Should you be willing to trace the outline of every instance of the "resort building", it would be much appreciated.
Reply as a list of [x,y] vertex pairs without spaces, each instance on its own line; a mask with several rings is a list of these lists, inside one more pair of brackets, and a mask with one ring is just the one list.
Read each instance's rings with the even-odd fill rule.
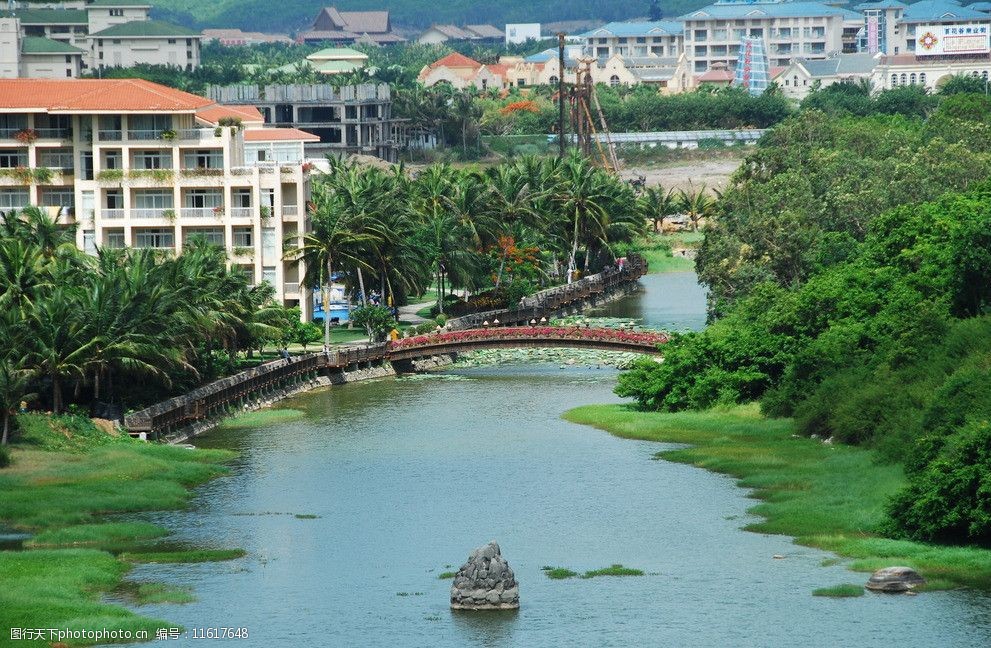
[[870,78],[877,63],[877,55],[865,52],[850,54],[834,54],[824,59],[814,60],[796,59],[774,79],[785,96],[801,101],[815,88],[823,88],[838,82],[856,82]]
[[787,66],[793,58],[821,59],[834,52],[855,52],[857,45],[857,36],[863,26],[864,17],[856,12],[819,2],[776,0],[737,1],[721,0],[678,18],[684,25],[684,49],[694,73],[703,73],[719,62],[731,70],[735,70],[740,51],[741,40],[745,37],[763,38],[766,45],[771,66]]
[[282,34],[268,34],[257,32],[244,32],[239,29],[204,29],[201,34],[202,43],[216,42],[226,46],[248,46],[269,43],[294,44],[294,40]]
[[583,56],[600,60],[605,60],[615,55],[623,57],[644,58],[651,57],[676,59],[684,50],[683,23],[675,21],[662,21],[658,22],[628,23],[614,22],[579,35],[585,43]]
[[504,32],[489,24],[469,25],[462,27],[452,25],[436,24],[425,30],[416,40],[421,44],[439,44],[452,41],[477,41],[481,42],[490,41],[502,41],[505,36]]
[[139,0],[67,0],[63,2],[12,2],[9,9],[0,13],[0,76],[5,78],[24,77],[62,78],[75,77],[90,70],[139,64],[168,65],[191,71],[200,65],[200,34],[187,28],[149,19],[150,4]]
[[309,30],[299,33],[298,40],[302,43],[321,43],[348,44],[363,43],[377,45],[385,45],[406,41],[393,32],[389,11],[340,11],[333,7],[325,7],[320,11]]
[[306,62],[321,74],[332,75],[352,72],[361,69],[367,65],[369,56],[355,49],[340,47],[342,48],[326,48],[313,53],[306,57]]
[[[991,27],[991,15],[973,5],[964,8],[955,0],[924,0],[911,4],[904,4],[896,0],[882,0],[857,5],[856,10],[863,12],[864,22],[859,41],[860,51],[892,55],[907,54],[927,54],[919,41],[922,35],[930,32],[933,46],[944,40],[944,36],[950,36],[953,43],[958,37],[970,36],[974,27]],[[945,52],[941,49],[931,55],[941,55]],[[954,51],[944,53],[953,55]]]
[[0,79],[0,211],[35,205],[45,208],[62,223],[77,225],[77,245],[91,254],[100,246],[150,248],[178,254],[193,237],[201,237],[226,249],[231,264],[245,270],[253,283],[270,282],[281,302],[308,310],[309,301],[300,286],[300,263],[283,261],[283,242],[305,231],[305,209],[309,188],[303,145],[318,138],[294,129],[264,128],[261,114],[252,106],[220,106],[211,100],[142,80],[66,80]]
[[248,105],[256,107],[260,111],[266,125],[304,130],[316,136],[318,141],[306,141],[306,151],[309,156],[360,154],[375,156],[388,161],[397,161],[397,151],[392,135],[393,131],[392,102],[388,84],[370,84],[336,87],[325,84],[259,86],[254,85],[222,86],[210,86],[207,94],[212,100],[225,105]]
[[921,85],[932,91],[937,91],[954,76],[965,75],[981,79],[985,84],[985,90],[989,90],[989,75],[991,75],[991,58],[986,54],[982,57],[943,58],[934,60],[909,54],[879,56],[870,76],[873,90],[882,90],[904,85]]

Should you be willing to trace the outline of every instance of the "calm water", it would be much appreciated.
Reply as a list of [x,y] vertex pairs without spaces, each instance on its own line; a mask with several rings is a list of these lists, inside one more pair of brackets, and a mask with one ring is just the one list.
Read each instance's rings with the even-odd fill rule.
[[[203,486],[191,510],[152,516],[184,539],[210,546],[246,548],[248,556],[228,563],[138,567],[132,577],[191,585],[199,600],[189,605],[144,606],[141,612],[191,627],[248,626],[251,638],[227,643],[248,646],[890,646],[991,646],[991,598],[971,593],[924,594],[916,597],[867,596],[842,600],[812,598],[813,588],[865,579],[838,566],[819,566],[829,554],[792,545],[787,538],[742,532],[752,500],[728,478],[686,466],[651,460],[662,445],[618,439],[600,431],[563,422],[559,414],[577,404],[615,402],[613,371],[534,365],[457,371],[424,378],[380,380],[311,393],[284,403],[307,413],[303,420],[265,428],[213,432],[197,441],[200,446],[234,448],[242,453],[232,475]],[[491,539],[498,540],[521,585],[521,609],[515,613],[452,613],[448,606],[450,581],[436,577],[461,565],[470,549]],[[610,308],[611,313],[694,328],[703,322],[704,298],[690,274],[646,277],[647,291]],[[542,574],[541,565],[564,566],[581,572],[617,563],[648,571],[644,577],[551,581]]]

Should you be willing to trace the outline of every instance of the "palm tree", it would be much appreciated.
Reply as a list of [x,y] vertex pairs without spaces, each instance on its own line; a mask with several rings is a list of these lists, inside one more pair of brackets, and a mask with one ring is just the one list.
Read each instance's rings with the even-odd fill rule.
[[680,210],[689,217],[694,231],[698,231],[700,220],[709,218],[715,214],[716,206],[716,200],[708,193],[705,184],[696,190],[690,187],[687,191],[683,189],[679,191],[678,200]]
[[356,219],[354,210],[340,209],[341,203],[340,194],[336,194],[333,187],[324,178],[314,182],[311,208],[312,230],[302,236],[302,245],[286,253],[286,260],[303,260],[305,265],[304,282],[308,285],[319,285],[323,288],[324,343],[329,349],[330,341],[330,319],[329,315],[330,297],[335,267],[371,268],[361,255],[364,247],[372,243],[376,237],[366,232],[363,224]]
[[[568,283],[571,283],[577,268],[577,254],[580,242],[595,239],[606,241],[606,233],[609,220],[609,208],[614,188],[610,186],[602,171],[595,168],[574,151],[565,162],[562,169],[562,183],[555,198],[559,206],[564,225],[568,228],[570,247],[568,258]],[[586,247],[585,266],[587,270],[590,249]]]
[[76,288],[59,286],[52,291],[48,298],[40,302],[32,313],[29,322],[31,335],[26,337],[28,348],[25,358],[25,365],[36,369],[40,377],[45,377],[51,381],[52,400],[52,411],[57,414],[64,412],[63,386],[67,380],[83,378],[88,364],[92,359],[99,340],[82,315],[81,301]]
[[16,349],[22,348],[24,333],[22,323],[13,312],[2,312],[0,316],[0,407],[2,422],[2,435],[0,435],[0,445],[7,445],[10,437],[10,423],[12,415],[16,412],[21,402],[34,399],[35,395],[30,390],[34,374],[23,363],[23,356],[17,353]]
[[677,214],[679,210],[679,197],[673,189],[666,191],[658,186],[648,188],[638,199],[638,207],[643,217],[653,222],[653,229],[655,233],[660,232],[665,218]]

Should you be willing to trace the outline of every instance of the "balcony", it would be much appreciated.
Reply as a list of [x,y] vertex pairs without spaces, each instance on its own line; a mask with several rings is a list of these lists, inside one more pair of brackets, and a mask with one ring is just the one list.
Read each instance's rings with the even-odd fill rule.
[[297,282],[288,282],[284,284],[284,294],[298,294],[300,290],[300,284]]
[[131,210],[132,217],[138,219],[164,219],[169,220],[174,219],[176,214],[174,209],[170,207],[168,208],[135,208]]
[[180,211],[182,218],[214,218],[221,219],[224,215],[224,207],[183,207]]
[[73,132],[72,129],[51,128],[39,128],[34,130],[37,134],[38,139],[71,140],[73,136]]
[[127,137],[129,141],[140,141],[142,142],[149,141],[163,142],[170,143],[178,137],[176,131],[151,129],[142,129],[140,130],[127,130]]
[[254,208],[250,207],[233,207],[229,210],[232,218],[253,218],[254,214]]
[[119,130],[99,130],[97,134],[98,136],[98,140],[102,142],[118,142],[123,140],[123,131]]
[[298,205],[282,205],[282,211],[283,217],[288,217],[293,218],[298,217],[299,213]]
[[104,208],[100,210],[100,217],[103,219],[125,219],[125,210],[122,208]]

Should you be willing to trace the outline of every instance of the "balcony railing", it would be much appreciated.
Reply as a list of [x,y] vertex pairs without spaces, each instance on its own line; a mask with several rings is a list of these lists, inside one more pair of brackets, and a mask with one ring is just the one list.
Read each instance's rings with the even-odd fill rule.
[[14,139],[18,133],[26,129],[22,128],[0,128],[0,138],[5,139]]
[[135,208],[130,211],[133,218],[157,219],[175,216],[175,209],[170,207],[168,208]]
[[224,207],[183,207],[181,210],[181,216],[184,218],[222,218],[224,213]]
[[298,205],[283,205],[282,209],[282,213],[284,217],[297,217],[299,213]]
[[34,129],[37,134],[39,139],[59,139],[63,140],[68,139],[72,139],[73,135],[72,129],[48,128],[40,128],[38,129]]
[[[152,129],[140,129],[138,130],[127,130],[127,136],[128,140],[137,141],[169,141],[177,139],[177,134],[173,131],[167,131]],[[170,134],[168,137],[165,136],[166,132]]]
[[233,207],[229,210],[232,218],[252,218],[254,214],[254,208],[250,207]]
[[121,141],[123,138],[123,131],[119,130],[98,130],[98,137],[99,141]]
[[298,294],[299,292],[300,284],[297,282],[285,282],[284,285],[284,294]]
[[106,219],[121,219],[125,218],[125,210],[122,208],[105,208],[100,210],[100,214],[101,218]]

